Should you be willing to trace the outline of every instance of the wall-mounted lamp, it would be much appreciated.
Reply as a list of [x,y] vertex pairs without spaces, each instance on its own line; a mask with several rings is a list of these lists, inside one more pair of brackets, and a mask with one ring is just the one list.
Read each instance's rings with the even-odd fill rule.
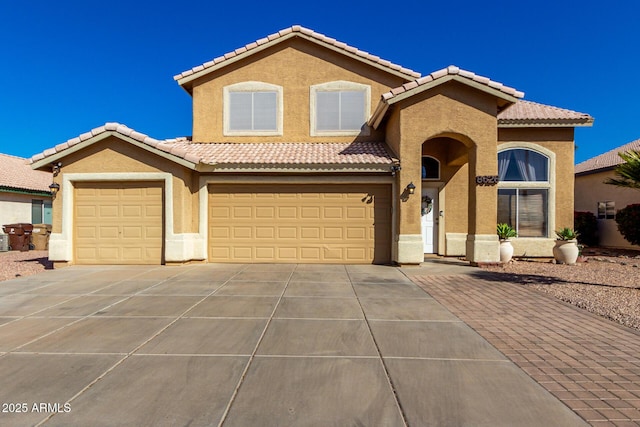
[[58,175],[60,171],[62,164],[61,162],[54,162],[52,163],[51,164],[52,168],[52,172],[54,177]]
[[49,187],[50,190],[53,196],[54,198],[60,189],[60,185],[57,183],[53,182]]
[[410,194],[414,194],[415,192],[416,186],[412,183],[414,182],[410,182],[407,186],[406,189],[409,195]]

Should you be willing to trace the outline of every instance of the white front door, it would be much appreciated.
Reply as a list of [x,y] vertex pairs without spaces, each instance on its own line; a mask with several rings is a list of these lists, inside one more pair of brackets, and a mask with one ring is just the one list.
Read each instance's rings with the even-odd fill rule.
[[421,224],[424,249],[424,253],[437,253],[438,231],[437,227],[438,223],[438,205],[437,201],[438,195],[438,188],[423,188],[422,191],[421,216]]

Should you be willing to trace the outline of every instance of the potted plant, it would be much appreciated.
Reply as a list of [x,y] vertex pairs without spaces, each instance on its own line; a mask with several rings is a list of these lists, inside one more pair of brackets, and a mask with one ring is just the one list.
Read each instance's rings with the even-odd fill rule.
[[510,238],[517,237],[517,232],[512,227],[505,223],[498,223],[497,226],[497,232],[500,242],[500,259],[501,263],[507,263],[511,260],[513,255],[514,249],[511,243]]
[[578,234],[572,228],[563,228],[563,229],[556,231],[557,240],[553,249],[553,255],[557,262],[572,265],[576,263],[579,253],[579,249],[577,243]]

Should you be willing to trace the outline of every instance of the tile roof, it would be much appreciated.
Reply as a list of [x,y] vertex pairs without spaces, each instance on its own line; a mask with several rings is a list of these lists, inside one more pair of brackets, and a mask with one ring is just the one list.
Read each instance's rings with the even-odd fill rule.
[[200,158],[202,163],[211,165],[224,164],[261,164],[280,165],[284,164],[299,165],[309,165],[392,164],[395,160],[387,151],[385,143],[377,142],[327,143],[201,143],[179,142],[174,144]]
[[28,190],[35,191],[50,192],[49,186],[52,182],[52,173],[44,171],[36,171],[31,169],[27,159],[4,154],[0,154],[0,187],[7,187],[19,190]]
[[590,126],[593,122],[593,118],[588,114],[523,100],[519,100],[514,104],[506,108],[498,114],[498,124],[502,127],[510,127],[538,125],[547,126],[555,124],[562,125],[562,124],[574,126],[577,125],[585,125]]
[[128,137],[149,147],[175,156],[195,164],[199,163],[200,159],[192,155],[184,149],[174,144],[186,140],[185,138],[181,138],[164,140],[158,140],[136,131],[122,124],[116,123],[107,123],[104,125],[93,129],[89,131],[47,150],[31,157],[30,163],[40,162],[44,159],[65,151],[76,145],[102,134],[109,134],[107,133],[117,134]]
[[358,59],[403,75],[408,79],[420,77],[420,73],[414,71],[380,58],[379,57],[346,44],[335,39],[307,28],[295,24],[294,26],[281,30],[264,38],[259,39],[242,47],[218,57],[201,65],[194,67],[175,76],[174,79],[180,84],[185,83],[183,79],[201,75],[225,65],[233,60],[248,56],[266,47],[280,42],[294,36],[304,37],[314,42],[325,45],[348,55],[357,57]]
[[470,81],[474,82],[499,91],[516,98],[524,97],[524,93],[512,88],[491,80],[489,78],[480,76],[472,72],[461,69],[453,64],[443,69],[433,72],[428,75],[409,82],[399,87],[391,89],[389,92],[382,94],[382,99],[387,102],[400,95],[448,76],[458,76]]
[[618,153],[632,151],[630,150],[640,151],[640,139],[639,139],[592,158],[575,165],[575,173],[578,174],[596,171],[604,169],[612,168],[624,162]]
[[36,155],[30,159],[30,163],[41,163],[49,157],[60,154],[76,145],[93,137],[106,133],[117,134],[128,137],[149,147],[165,152],[194,164],[216,165],[225,164],[247,165],[251,164],[270,165],[380,165],[391,164],[397,161],[388,153],[385,142],[329,143],[193,143],[187,138],[157,140],[118,123],[108,123]]

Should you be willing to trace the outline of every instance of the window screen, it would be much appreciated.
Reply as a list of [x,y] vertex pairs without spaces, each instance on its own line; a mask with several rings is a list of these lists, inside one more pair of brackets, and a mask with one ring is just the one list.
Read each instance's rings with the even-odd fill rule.
[[316,95],[316,130],[323,131],[360,130],[365,122],[365,91],[319,91]]
[[277,93],[273,91],[263,91],[259,92],[229,92],[229,129],[233,131],[273,131],[277,130]]

